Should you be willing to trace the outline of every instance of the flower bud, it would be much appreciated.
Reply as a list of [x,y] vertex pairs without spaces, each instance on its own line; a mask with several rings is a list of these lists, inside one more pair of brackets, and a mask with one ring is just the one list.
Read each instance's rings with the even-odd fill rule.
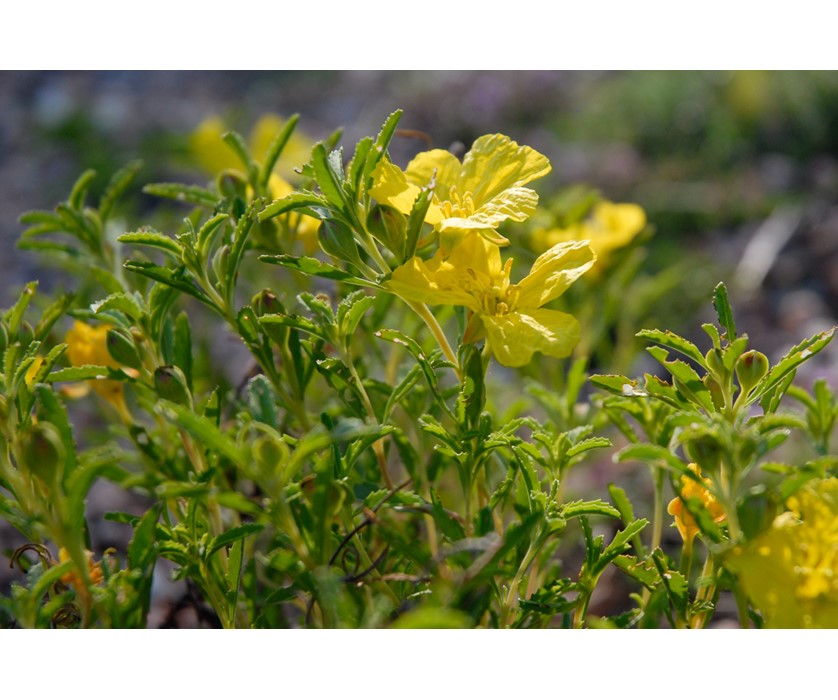
[[111,328],[107,331],[106,340],[106,347],[109,355],[119,364],[135,369],[139,369],[143,365],[133,337],[125,331],[115,328]]
[[406,240],[406,217],[398,211],[390,207],[379,205],[375,205],[370,211],[367,221],[367,226],[370,233],[400,259],[404,256],[404,248]]
[[705,356],[705,362],[712,373],[718,377],[723,377],[725,374],[724,360],[720,350],[714,347],[709,350],[708,351]]
[[173,366],[161,366],[156,369],[154,373],[154,383],[155,389],[159,397],[187,407],[192,407],[192,399],[188,389],[187,382],[185,376],[180,368]]
[[767,374],[769,367],[769,363],[767,358],[764,354],[753,350],[751,350],[741,355],[735,366],[736,374],[742,391],[747,393]]
[[334,219],[324,219],[319,230],[319,240],[321,248],[329,255],[353,264],[360,263],[357,245],[352,231],[342,223]]
[[283,304],[279,300],[270,290],[266,289],[256,294],[252,299],[251,305],[257,316],[261,316],[267,314],[284,313],[285,311]]

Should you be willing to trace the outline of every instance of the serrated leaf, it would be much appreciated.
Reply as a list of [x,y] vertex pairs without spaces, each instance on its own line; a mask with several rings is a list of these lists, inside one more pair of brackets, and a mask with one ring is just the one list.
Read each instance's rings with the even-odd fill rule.
[[139,300],[133,295],[120,291],[90,305],[91,310],[95,313],[102,313],[110,311],[117,311],[124,314],[130,319],[134,321],[140,321],[145,313]]
[[604,515],[610,517],[619,518],[620,514],[618,510],[611,505],[599,499],[592,501],[577,501],[563,505],[560,513],[565,518],[577,517],[581,515]]
[[266,152],[260,173],[259,180],[263,189],[267,187],[269,181],[276,164],[289,140],[299,120],[299,114],[295,113],[288,117]]
[[111,178],[99,202],[98,211],[103,223],[108,219],[115,204],[130,186],[136,177],[143,164],[142,161],[136,160],[129,163],[114,174]]
[[378,287],[375,283],[355,276],[339,268],[311,257],[296,257],[288,255],[261,255],[258,260],[266,263],[278,265],[310,275],[335,280],[354,285],[368,287]]
[[749,405],[777,387],[789,373],[795,371],[798,366],[827,346],[831,341],[835,332],[835,328],[816,334],[790,349],[788,353],[778,362],[756,386],[749,397],[747,404]]
[[304,213],[314,216],[319,219],[317,208],[325,208],[328,204],[327,200],[322,196],[312,192],[305,191],[293,193],[272,202],[266,206],[258,213],[258,221],[265,221],[289,212],[302,209]]
[[569,448],[565,454],[567,458],[571,458],[588,451],[594,449],[609,447],[613,444],[611,442],[608,438],[600,437],[595,437],[584,440]]
[[58,382],[73,382],[100,379],[109,379],[119,381],[125,381],[131,379],[125,372],[119,369],[96,365],[82,365],[78,366],[60,369],[48,375],[45,379],[51,383]]
[[150,262],[135,260],[128,260],[123,263],[125,269],[135,272],[193,297],[214,309],[218,309],[217,305],[200,289],[190,281],[184,278],[185,268],[181,266],[173,270],[159,266]]
[[76,210],[82,209],[86,195],[92,182],[96,178],[96,170],[88,169],[81,174],[74,184],[67,201],[70,207]]
[[155,196],[188,203],[207,208],[213,209],[221,200],[221,196],[205,188],[192,185],[185,185],[177,183],[152,183],[143,187],[143,192]]
[[176,241],[163,234],[152,232],[139,231],[126,233],[118,237],[118,242],[149,246],[163,251],[173,256],[176,260],[180,260],[182,252],[182,246]]
[[693,343],[670,331],[650,330],[644,329],[637,333],[636,337],[651,341],[675,350],[695,361],[704,368],[705,360],[703,355]]
[[726,329],[727,341],[732,344],[736,339],[736,328],[731,307],[728,298],[727,290],[724,284],[720,282],[716,287],[714,291],[713,304],[715,309],[721,326]]
[[645,392],[638,387],[638,382],[622,375],[591,375],[589,379],[592,385],[598,388],[603,389],[617,395],[624,396],[646,396]]
[[636,557],[629,555],[620,555],[615,557],[612,563],[629,576],[637,581],[649,590],[653,590],[660,584],[660,575],[654,565],[646,561],[639,561]]

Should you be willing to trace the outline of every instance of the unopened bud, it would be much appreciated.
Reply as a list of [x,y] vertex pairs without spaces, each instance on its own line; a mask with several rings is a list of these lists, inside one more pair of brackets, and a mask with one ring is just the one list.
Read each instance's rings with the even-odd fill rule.
[[753,350],[751,350],[741,355],[736,364],[735,369],[738,380],[742,391],[747,393],[767,374],[769,367],[769,363],[767,358],[764,354]]
[[159,397],[181,405],[192,407],[192,400],[185,376],[180,368],[173,366],[163,366],[157,368],[154,373],[154,383],[155,389]]
[[284,313],[284,307],[277,297],[270,291],[270,290],[266,289],[253,296],[251,304],[257,316],[261,316],[267,314]]
[[404,254],[404,248],[406,240],[406,218],[402,213],[390,207],[375,205],[371,210],[367,220],[367,226],[370,233],[400,259]]
[[135,369],[140,369],[142,362],[139,353],[132,335],[122,329],[112,328],[107,331],[106,340],[106,345],[109,355],[119,364]]

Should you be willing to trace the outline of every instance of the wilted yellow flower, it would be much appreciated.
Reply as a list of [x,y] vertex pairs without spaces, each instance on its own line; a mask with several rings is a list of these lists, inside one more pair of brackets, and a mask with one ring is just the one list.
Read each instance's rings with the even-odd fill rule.
[[[189,144],[194,158],[201,167],[211,175],[215,175],[226,169],[242,169],[242,164],[236,155],[221,138],[228,129],[219,116],[212,116],[202,121],[190,137]],[[280,158],[274,170],[286,179],[295,177],[294,169],[308,161],[313,143],[303,134],[295,128],[284,148]],[[264,156],[285,122],[281,117],[275,114],[264,114],[256,123],[250,133],[248,140],[248,148],[253,157],[258,160]]]
[[[681,494],[685,499],[698,498],[713,518],[714,522],[719,523],[725,521],[725,513],[721,505],[706,487],[712,484],[710,479],[702,479],[704,485],[687,476],[681,476]],[[691,542],[699,531],[698,526],[692,514],[687,510],[681,497],[675,497],[668,505],[667,512],[674,516],[677,529],[685,542]],[[701,470],[695,463],[689,463],[688,468],[701,479]]]
[[37,356],[28,369],[24,377],[24,381],[28,387],[31,387],[39,370],[43,365],[45,359],[41,356]]
[[[95,585],[100,584],[104,579],[103,572],[100,563],[94,561],[92,552],[85,550],[88,567],[88,572],[91,582]],[[84,584],[82,578],[77,571],[71,570],[61,576],[60,580],[66,585],[71,586],[78,590],[82,588]],[[60,564],[70,560],[69,554],[66,549],[62,547],[58,552]]]
[[536,351],[555,357],[567,357],[580,338],[579,324],[573,316],[555,310],[541,309],[543,305],[556,298],[593,264],[595,257],[586,243],[574,242],[560,244],[540,256],[533,265],[530,274],[517,284],[511,284],[510,277],[512,259],[502,264],[499,248],[482,237],[472,234],[462,238],[446,257],[441,250],[429,261],[414,257],[394,271],[386,287],[406,299],[423,303],[465,306],[473,313],[466,333],[465,342],[472,342],[485,336],[490,349],[501,364],[515,367],[525,365]]
[[777,516],[768,530],[744,546],[737,547],[726,562],[738,575],[746,591],[763,615],[767,626],[785,628],[838,628],[838,478],[811,481],[788,501],[789,510]]
[[[66,353],[72,366],[95,365],[119,369],[120,365],[112,358],[107,349],[107,332],[112,326],[105,324],[95,327],[89,325],[81,321],[76,320],[64,339],[68,346]],[[90,388],[114,406],[126,422],[132,422],[125,402],[123,384],[119,381],[107,379],[95,379],[82,384],[64,387],[64,392],[73,397],[84,396]]]
[[379,202],[408,215],[422,188],[427,186],[436,173],[436,185],[432,202],[425,221],[440,232],[444,247],[448,248],[459,233],[475,231],[497,244],[509,243],[494,230],[505,220],[524,221],[535,211],[539,196],[524,185],[550,172],[551,167],[547,158],[530,147],[520,146],[504,134],[492,134],[479,137],[461,162],[447,150],[436,149],[418,154],[403,171],[387,159],[382,159],[373,173],[374,183],[371,194]]
[[589,218],[567,228],[542,229],[533,232],[533,244],[538,251],[564,241],[579,240],[588,240],[592,249],[598,257],[596,269],[606,267],[610,252],[628,245],[646,226],[647,220],[644,210],[636,204],[619,204],[603,201],[595,205]]

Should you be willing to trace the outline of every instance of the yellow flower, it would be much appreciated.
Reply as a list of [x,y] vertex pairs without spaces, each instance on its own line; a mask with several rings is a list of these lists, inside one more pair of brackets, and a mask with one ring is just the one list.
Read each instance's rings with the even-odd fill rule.
[[[88,571],[91,582],[95,585],[100,584],[104,579],[103,573],[100,563],[93,561],[93,553],[88,550],[85,551],[88,567]],[[82,588],[84,584],[82,578],[77,571],[72,570],[60,576],[60,580],[66,585],[71,586],[78,590]],[[64,547],[59,549],[59,563],[63,563],[70,560],[69,554]]]
[[838,478],[812,481],[788,501],[789,510],[777,516],[768,530],[744,546],[737,547],[726,562],[738,575],[747,593],[762,612],[767,626],[785,628],[838,628]]
[[645,227],[647,222],[645,213],[641,207],[635,204],[619,204],[603,201],[595,205],[589,218],[567,228],[542,229],[533,233],[533,245],[538,249],[543,249],[564,241],[579,240],[589,240],[592,249],[598,257],[596,268],[600,269],[606,266],[610,253],[629,244]]
[[436,149],[418,154],[403,171],[385,158],[380,161],[373,173],[374,183],[371,194],[379,202],[408,215],[422,188],[427,186],[436,173],[434,196],[425,220],[440,232],[444,247],[449,247],[458,234],[475,230],[498,245],[509,242],[494,230],[505,220],[524,221],[535,211],[539,196],[524,185],[550,172],[551,167],[547,158],[533,149],[518,144],[503,134],[492,134],[479,137],[461,162],[447,150]]
[[[107,349],[107,332],[112,326],[105,324],[95,327],[77,320],[64,339],[68,346],[66,353],[70,364],[74,366],[95,365],[119,369],[120,365],[111,357]],[[85,395],[90,388],[114,406],[126,422],[132,422],[125,402],[123,385],[120,381],[105,379],[94,379],[80,385],[64,387],[64,392],[73,398]]]
[[[212,116],[203,121],[190,136],[189,145],[194,158],[207,173],[215,175],[226,169],[242,169],[242,164],[236,155],[222,139],[223,134],[228,130],[220,117]],[[299,131],[295,129],[284,148],[275,170],[286,179],[295,177],[294,168],[309,160],[312,144],[309,139]],[[272,142],[284,124],[284,120],[276,114],[265,114],[257,122],[251,130],[248,141],[248,147],[251,154],[257,160],[265,155]]]
[[[696,498],[700,500],[703,506],[710,514],[716,524],[725,521],[725,513],[721,505],[709,491],[706,487],[689,477],[681,476],[681,495],[685,498]],[[685,506],[681,497],[676,497],[668,505],[667,512],[674,516],[677,529],[685,542],[691,542],[699,531],[698,526],[695,519]],[[701,470],[694,462],[687,467],[701,479]],[[712,484],[711,479],[702,479],[703,484],[708,486]]]
[[394,271],[386,287],[405,299],[424,303],[456,305],[468,308],[472,313],[464,342],[472,342],[485,336],[490,349],[501,364],[514,367],[525,365],[536,351],[555,357],[567,357],[580,338],[579,324],[573,316],[555,310],[541,309],[543,305],[556,298],[593,264],[595,257],[585,242],[574,242],[559,244],[540,256],[533,265],[530,274],[517,284],[510,282],[511,259],[502,265],[499,248],[478,235],[467,235],[458,242],[446,258],[441,250],[428,262],[416,256]]

